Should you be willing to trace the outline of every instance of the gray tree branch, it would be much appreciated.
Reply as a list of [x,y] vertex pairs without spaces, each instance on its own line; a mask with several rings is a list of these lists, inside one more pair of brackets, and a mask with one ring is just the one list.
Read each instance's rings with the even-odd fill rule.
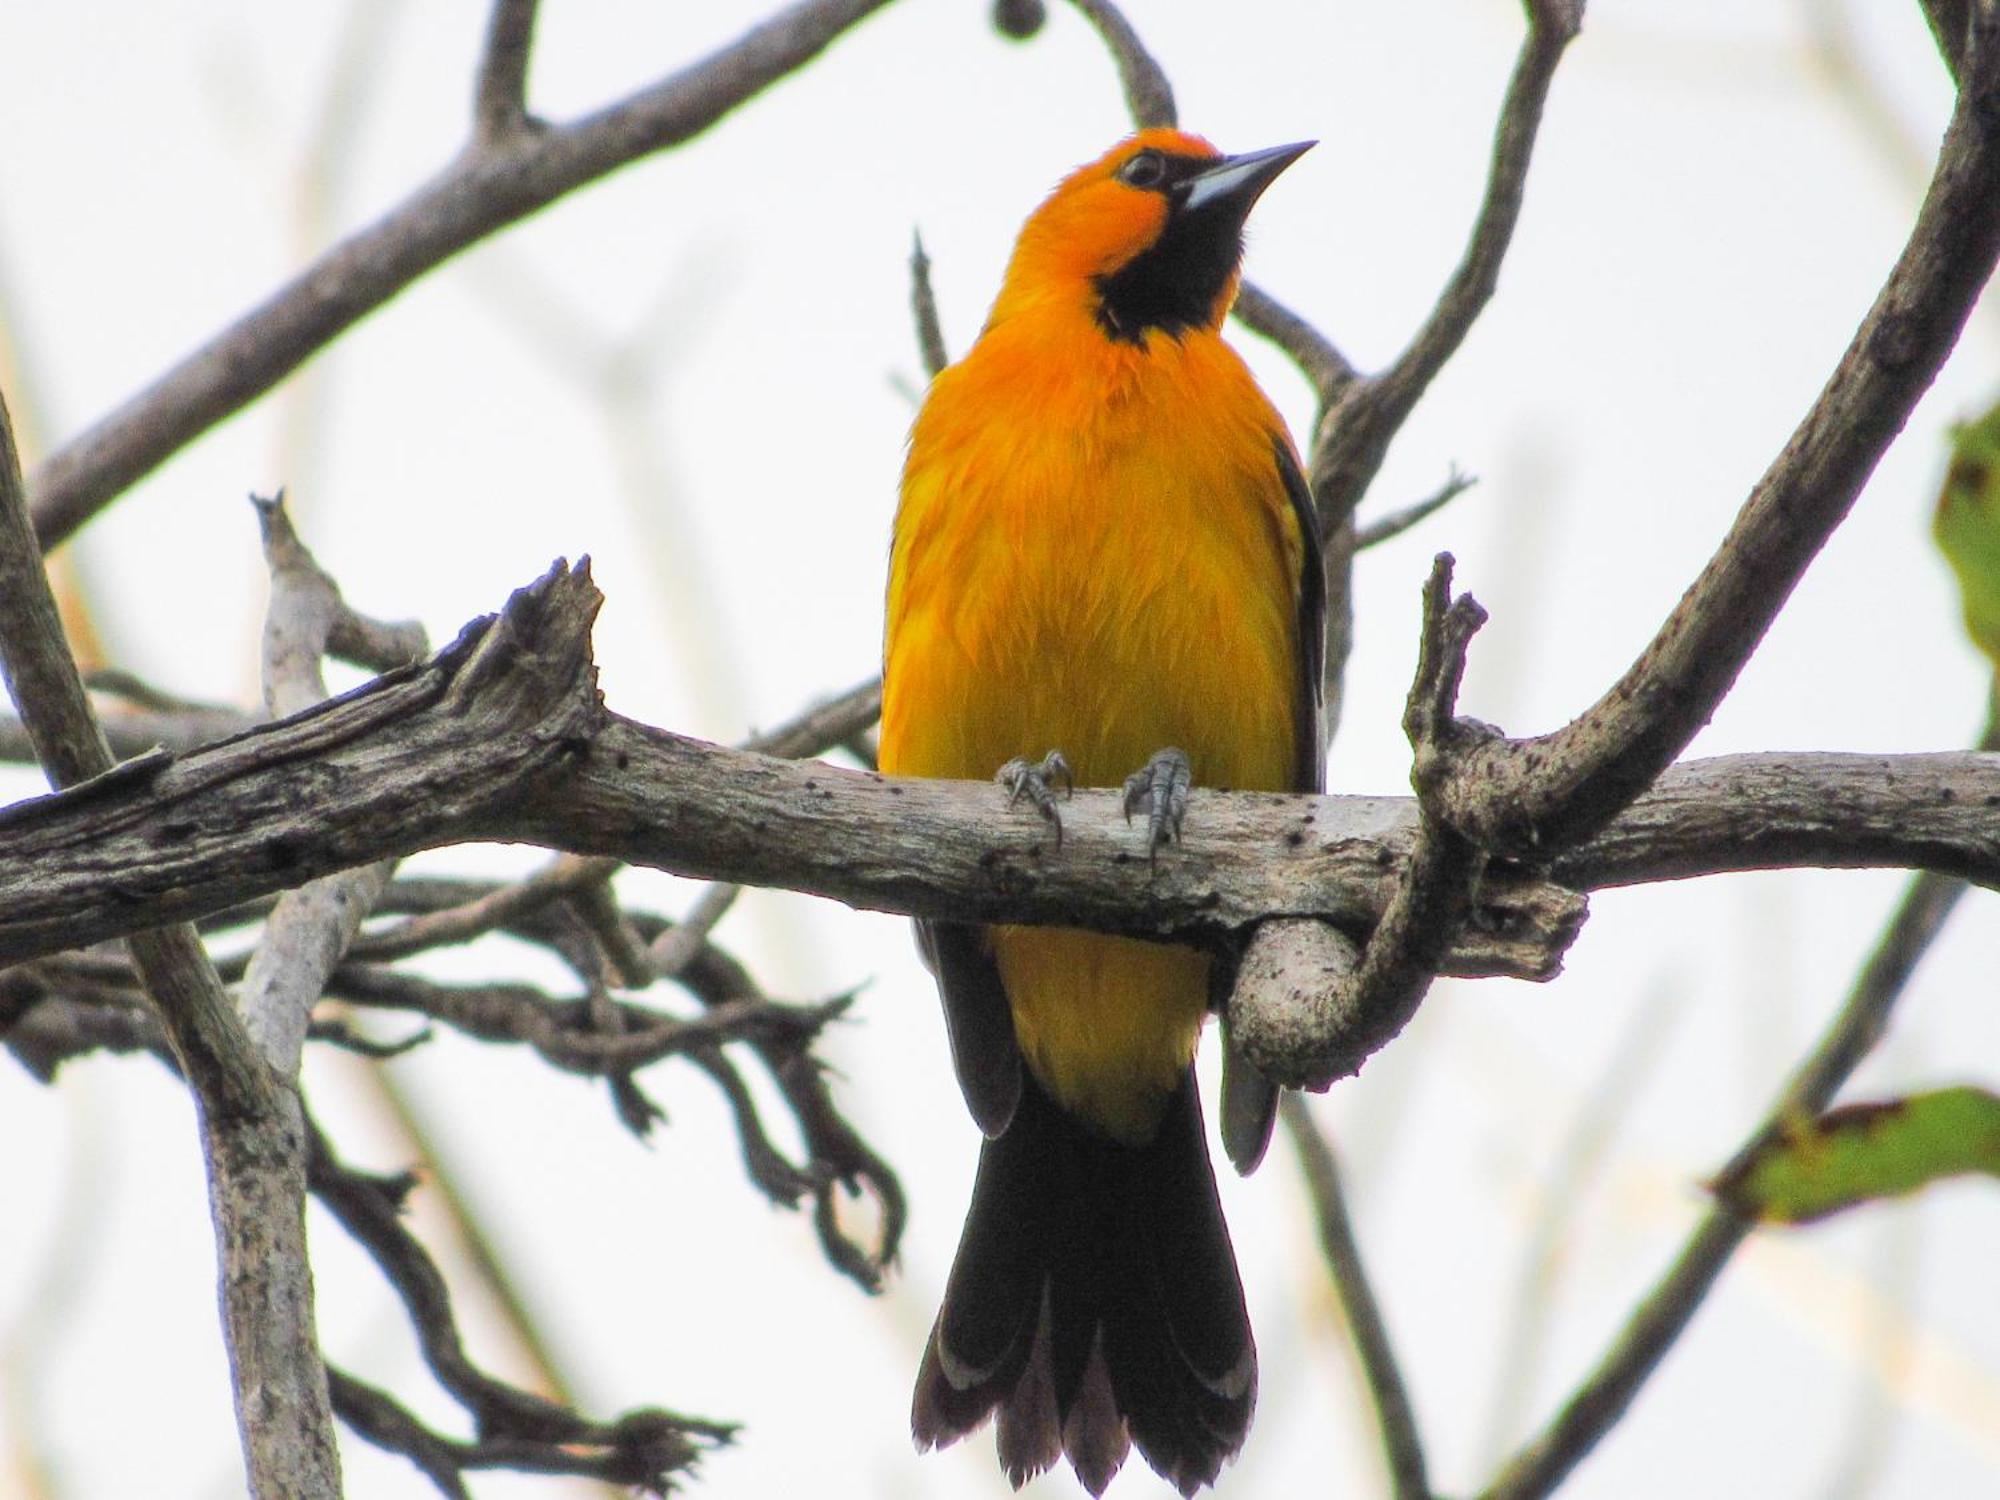
[[473,116],[476,140],[494,142],[526,127],[529,121],[526,97],[526,83],[539,0],[496,0],[489,21],[483,53],[476,73]]
[[[245,1027],[280,1076],[295,1077],[311,1014],[326,982],[390,881],[395,861],[387,859],[317,879],[283,893],[267,922],[241,987],[237,1006]],[[275,717],[305,711],[327,697],[321,662],[339,644],[342,655],[386,668],[420,659],[429,650],[423,630],[415,624],[385,626],[355,613],[294,532],[281,498],[255,501],[271,583],[264,634],[263,675],[265,705]]]
[[1281,1102],[1281,1117],[1293,1142],[1316,1218],[1320,1243],[1374,1407],[1394,1500],[1432,1500],[1425,1455],[1415,1412],[1380,1306],[1376,1299],[1347,1206],[1339,1160],[1331,1141],[1318,1125],[1306,1100],[1289,1094]]
[[1486,849],[1544,861],[1590,836],[1655,779],[1709,719],[1805,570],[1849,510],[1879,459],[1946,358],[2000,255],[2000,7],[1983,3],[1970,17],[1959,96],[1921,212],[1895,267],[1818,399],[1751,494],[1726,539],[1639,658],[1592,708],[1560,730],[1521,742],[1493,737],[1464,755],[1439,793],[1452,823]]
[[[129,948],[195,1096],[216,1231],[225,1338],[237,1394],[236,1410],[251,1493],[261,1500],[338,1500],[340,1471],[324,1368],[318,1353],[304,1218],[306,1171],[302,1116],[292,1077],[273,1071],[242,1026],[192,926],[150,923],[133,934]],[[53,784],[65,786],[109,773],[113,761],[67,647],[29,520],[10,422],[0,401],[0,656],[17,708]]]

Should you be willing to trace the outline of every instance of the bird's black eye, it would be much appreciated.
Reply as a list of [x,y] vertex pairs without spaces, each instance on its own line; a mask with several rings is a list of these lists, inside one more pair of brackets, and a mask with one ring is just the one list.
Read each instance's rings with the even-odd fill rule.
[[1142,189],[1152,189],[1160,187],[1164,183],[1167,173],[1165,158],[1158,152],[1147,148],[1136,154],[1120,168],[1118,176],[1125,184]]

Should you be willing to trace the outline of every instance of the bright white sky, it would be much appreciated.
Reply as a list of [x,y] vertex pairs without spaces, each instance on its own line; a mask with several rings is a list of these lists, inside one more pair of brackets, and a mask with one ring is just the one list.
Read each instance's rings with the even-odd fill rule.
[[[290,484],[307,538],[363,610],[421,617],[438,642],[561,556],[591,553],[608,599],[597,642],[611,705],[668,727],[730,741],[874,670],[885,541],[916,364],[904,276],[911,226],[922,225],[953,349],[975,332],[1019,221],[1056,178],[1124,130],[1114,75],[1088,29],[1062,6],[1032,44],[1000,41],[973,0],[903,0],[691,148],[630,169],[406,292],[289,387],[167,464],[89,530],[82,547],[118,659],[174,692],[251,702],[262,579],[246,492]],[[1494,619],[1474,648],[1466,710],[1525,733],[1583,709],[1650,636],[1822,382],[1901,244],[1949,98],[1915,3],[1868,7],[1858,89],[1814,50],[1814,4],[1601,0],[1557,82],[1519,236],[1493,307],[1398,441],[1369,503],[1379,510],[1431,491],[1455,461],[1483,481],[1449,512],[1361,564],[1358,649],[1330,779],[1338,790],[1396,791],[1408,772],[1397,725],[1428,557],[1447,546]],[[1733,878],[1602,897],[1559,983],[1441,985],[1407,1037],[1319,1107],[1351,1158],[1357,1216],[1444,1489],[1469,1490],[1573,1381],[1700,1211],[1699,1181],[1724,1160],[1838,999],[1902,884],[1894,874]],[[655,1402],[746,1422],[741,1445],[709,1461],[710,1494],[919,1497],[1002,1494],[987,1437],[920,1461],[906,1439],[907,1389],[958,1230],[976,1143],[949,1078],[935,1004],[900,922],[775,894],[747,899],[720,932],[779,994],[805,998],[868,985],[832,1046],[852,1114],[903,1171],[914,1209],[901,1276],[871,1302],[822,1265],[805,1219],[772,1211],[742,1182],[716,1091],[673,1065],[648,1079],[673,1121],[643,1150],[617,1128],[600,1090],[491,1049],[442,1040],[395,1065],[592,1410]],[[40,447],[75,432],[278,283],[311,250],[390,206],[458,147],[483,6],[120,3],[0,7],[0,288],[14,408]],[[1581,1497],[1834,1494],[1853,1450],[1884,1497],[2000,1490],[2000,1193],[1971,1183],[1748,1248],[1665,1370],[1566,1493]],[[9,1461],[31,1439],[70,1496],[229,1496],[238,1485],[193,1127],[179,1092],[148,1063],[94,1062],[51,1091],[0,1068],[0,1202],[0,1498],[33,1494]],[[1520,21],[1506,0],[1383,5],[1154,0],[1135,17],[1174,76],[1184,121],[1231,150],[1318,136],[1255,214],[1250,270],[1368,366],[1390,357],[1423,313],[1463,243]],[[1946,424],[1993,396],[2000,323],[1990,305],[1696,750],[1958,748],[1978,729],[1983,680],[1924,532]],[[1379,1468],[1284,1147],[1253,1181],[1223,1183],[1264,1356],[1260,1422],[1221,1494],[1378,1493]],[[553,117],[596,107],[729,38],[765,7],[549,3],[535,59],[533,104]],[[1996,1076],[2000,923],[1977,893],[1923,970],[1861,1091]],[[321,1221],[321,1323],[335,1359],[443,1416],[373,1271]],[[1502,1352],[1533,1227],[1598,1089],[1616,1100],[1552,1257],[1553,1317],[1532,1356]],[[407,1158],[347,1066],[316,1061],[311,1096],[353,1160],[389,1170]],[[429,1495],[413,1470],[356,1442],[345,1449],[353,1495]],[[1310,416],[1304,387],[1275,354],[1247,350],[1295,426]],[[489,1479],[482,1497],[570,1494],[550,1481]],[[635,876],[631,892],[678,910],[690,888]],[[505,1369],[514,1357],[474,1312],[474,1351]],[[493,974],[516,956],[475,950],[452,971]],[[643,384],[621,396],[602,384],[612,354]],[[1114,1494],[1162,1494],[1135,1459]],[[304,174],[331,130],[338,144],[316,188]],[[464,853],[419,868],[494,868]]]

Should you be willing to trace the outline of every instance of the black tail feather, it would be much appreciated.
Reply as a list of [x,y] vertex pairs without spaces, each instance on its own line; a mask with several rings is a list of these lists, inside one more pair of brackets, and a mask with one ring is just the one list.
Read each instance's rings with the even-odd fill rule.
[[1000,1403],[996,1424],[996,1444],[1001,1465],[1016,1489],[1051,1466],[1061,1454],[1060,1437],[1062,1425],[1051,1364],[1051,1318],[1045,1289],[1035,1337],[1027,1361],[1011,1392]]
[[970,1212],[917,1384],[911,1421],[920,1447],[953,1443],[997,1411],[1001,1464],[1017,1486],[1065,1454],[1089,1491],[1100,1493],[1135,1443],[1150,1464],[1185,1494],[1212,1480],[1245,1439],[1255,1401],[1255,1354],[1244,1300],[1203,1137],[1199,1103],[1190,1069],[1170,1102],[1152,1141],[1139,1148],[1117,1144],[1057,1107],[1031,1077],[1024,1076],[1019,1104],[1004,1133],[984,1144]]

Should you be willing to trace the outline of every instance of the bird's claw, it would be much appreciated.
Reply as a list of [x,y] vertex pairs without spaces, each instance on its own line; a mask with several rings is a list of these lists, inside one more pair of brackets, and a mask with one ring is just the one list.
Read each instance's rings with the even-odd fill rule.
[[1020,756],[1009,760],[996,773],[995,780],[1007,790],[1009,808],[1025,799],[1031,803],[1044,820],[1052,826],[1057,846],[1061,845],[1063,829],[1054,787],[1060,785],[1064,797],[1070,796],[1074,789],[1073,771],[1060,750],[1051,749],[1037,765]]
[[1178,841],[1186,813],[1192,781],[1191,765],[1186,753],[1177,748],[1167,747],[1154,753],[1145,766],[1125,780],[1123,792],[1123,808],[1128,824],[1135,810],[1144,809],[1148,814],[1148,856],[1152,860],[1160,847]]

